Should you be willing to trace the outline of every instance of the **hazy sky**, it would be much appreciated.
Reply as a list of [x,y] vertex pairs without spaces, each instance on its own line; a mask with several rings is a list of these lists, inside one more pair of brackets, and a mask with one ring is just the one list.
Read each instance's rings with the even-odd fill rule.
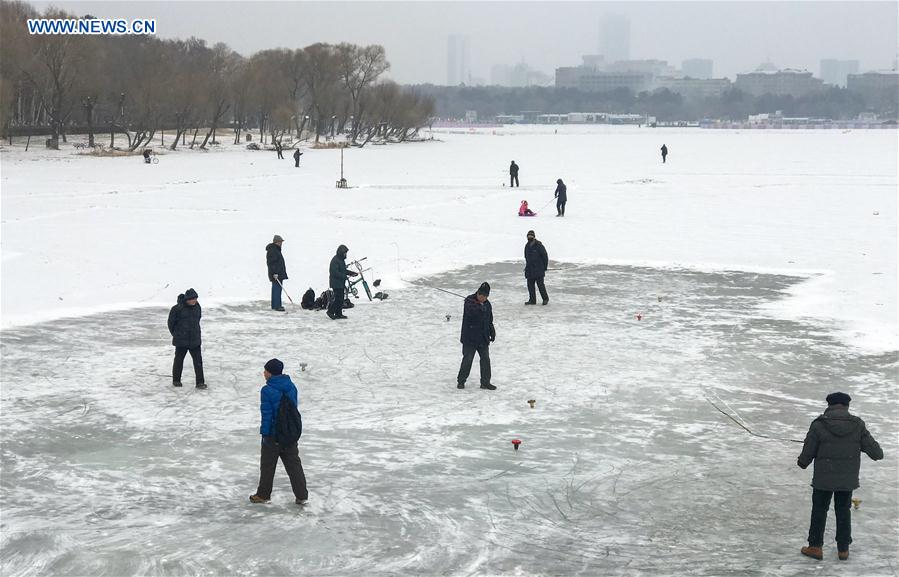
[[389,75],[399,83],[446,83],[448,34],[469,35],[472,75],[489,81],[491,65],[523,62],[552,76],[555,67],[578,65],[581,55],[598,52],[600,22],[605,12],[627,15],[631,20],[631,58],[657,58],[679,67],[684,58],[713,58],[715,76],[733,76],[751,70],[768,58],[778,67],[805,68],[818,75],[821,58],[858,59],[863,70],[892,68],[899,48],[897,2],[620,2],[387,2],[375,1],[353,2],[206,2],[172,1],[90,2],[75,0],[58,0],[54,2],[31,2],[41,11],[51,4],[75,13],[107,18],[157,18],[157,34],[164,38],[197,36],[212,44],[221,40],[245,56],[263,48],[282,47],[298,48],[320,41],[384,45],[392,68]]

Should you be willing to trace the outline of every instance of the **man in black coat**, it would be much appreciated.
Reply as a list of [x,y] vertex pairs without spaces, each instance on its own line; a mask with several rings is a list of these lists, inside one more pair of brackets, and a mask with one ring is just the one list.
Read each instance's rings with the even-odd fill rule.
[[565,205],[567,201],[567,188],[562,179],[557,179],[557,187],[555,191],[555,197],[557,200],[557,217],[564,217],[565,211]]
[[173,338],[172,343],[175,348],[175,356],[172,375],[174,387],[182,387],[181,379],[183,368],[183,363],[185,356],[189,352],[193,362],[196,380],[196,389],[207,389],[204,377],[201,352],[201,331],[200,326],[201,314],[201,307],[198,302],[198,293],[191,287],[183,294],[178,295],[177,304],[171,308],[168,318],[168,328]]
[[341,244],[338,248],[334,257],[332,257],[329,268],[329,285],[333,293],[333,298],[328,308],[327,315],[333,320],[344,319],[348,318],[342,312],[346,290],[346,284],[348,276],[356,276],[358,273],[348,270],[345,261],[348,251],[346,246]]
[[266,258],[268,273],[268,277],[271,283],[271,309],[278,311],[285,311],[284,307],[282,306],[281,295],[283,288],[281,283],[288,279],[285,261],[283,257],[281,248],[284,240],[281,236],[276,234],[273,238],[272,242],[266,246]]
[[541,242],[536,240],[534,230],[527,231],[527,242],[524,248],[524,255],[526,263],[524,272],[526,277],[529,296],[529,300],[524,304],[529,305],[536,305],[536,296],[535,285],[539,289],[542,299],[542,304],[547,305],[549,301],[548,293],[547,293],[544,282],[545,272],[548,267],[548,256],[545,248]]
[[278,159],[283,159],[283,148],[280,142],[279,141],[275,141],[275,147],[277,154]]
[[661,148],[661,154],[663,161],[663,163],[666,163],[666,158],[668,154],[668,150],[666,145],[664,143]]
[[300,162],[300,157],[301,157],[303,153],[298,149],[294,152],[293,157],[295,161],[295,167],[299,168]]
[[849,555],[849,545],[852,541],[850,504],[853,490],[859,487],[860,452],[864,452],[874,461],[883,459],[883,450],[869,432],[861,419],[849,413],[850,396],[840,391],[827,396],[828,409],[812,422],[797,462],[798,466],[804,470],[814,460],[812,509],[808,541],[809,545],[801,549],[802,554],[819,560],[823,558],[823,541],[828,510],[833,497],[836,520],[836,538],[839,560],[847,560]]
[[518,175],[519,171],[519,167],[514,160],[511,163],[509,170],[510,178],[510,187],[518,187],[519,185]]
[[470,373],[475,352],[479,354],[480,366],[480,389],[495,390],[495,386],[491,384],[491,368],[489,354],[489,344],[495,340],[495,329],[493,323],[492,305],[488,300],[491,286],[485,281],[480,286],[477,292],[465,298],[460,342],[462,343],[463,357],[457,378],[457,388],[464,389],[466,381]]

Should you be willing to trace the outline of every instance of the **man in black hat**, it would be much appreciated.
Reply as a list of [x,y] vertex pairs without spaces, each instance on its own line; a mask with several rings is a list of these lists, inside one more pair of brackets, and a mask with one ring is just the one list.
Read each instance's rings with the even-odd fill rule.
[[546,290],[544,282],[545,272],[548,267],[548,256],[545,248],[542,243],[535,238],[535,234],[533,230],[527,231],[527,242],[524,248],[524,256],[526,261],[525,272],[529,296],[529,300],[524,304],[529,305],[536,305],[536,296],[535,285],[539,289],[542,299],[542,304],[547,305],[549,301],[548,294]]
[[296,504],[304,505],[308,498],[307,484],[296,441],[289,445],[281,445],[276,439],[276,423],[278,418],[282,397],[286,396],[298,410],[298,396],[296,387],[288,375],[283,374],[284,363],[275,358],[268,361],[264,366],[263,375],[267,383],[261,388],[260,399],[261,423],[260,432],[262,437],[260,463],[260,478],[257,491],[248,498],[253,503],[268,503],[271,497],[274,476],[279,458],[282,462],[289,477]]
[[278,311],[285,311],[284,307],[282,306],[281,295],[283,288],[282,282],[287,280],[286,266],[281,249],[284,240],[281,236],[276,234],[273,238],[272,242],[266,246],[266,259],[268,271],[268,276],[271,283],[271,309]]
[[462,343],[463,357],[457,378],[457,388],[464,389],[466,381],[470,373],[475,352],[479,354],[480,366],[480,389],[495,390],[495,386],[491,384],[491,368],[489,354],[489,344],[495,340],[495,330],[493,322],[492,306],[488,299],[490,291],[490,285],[483,281],[476,293],[465,297],[460,342]]
[[798,458],[798,466],[804,470],[814,460],[812,509],[808,540],[809,545],[801,549],[802,554],[819,560],[823,558],[823,539],[828,510],[833,497],[836,520],[836,538],[839,560],[847,560],[849,555],[849,545],[852,541],[850,504],[853,490],[859,487],[860,452],[864,452],[874,461],[884,458],[882,449],[866,428],[865,423],[859,418],[849,413],[850,395],[836,391],[826,397],[828,409],[813,421],[806,436],[802,451]]
[[171,308],[168,318],[168,328],[172,337],[172,343],[175,348],[175,355],[172,374],[173,384],[176,388],[182,386],[181,378],[183,369],[183,362],[187,353],[191,355],[195,372],[196,388],[201,389],[207,389],[204,377],[201,350],[201,331],[200,326],[201,314],[201,307],[198,302],[198,294],[193,288],[189,288],[185,293],[178,295],[176,305]]
[[345,261],[348,253],[348,249],[345,245],[341,244],[338,248],[334,257],[332,257],[329,268],[329,284],[333,294],[333,298],[329,306],[327,313],[328,317],[333,320],[344,319],[348,318],[342,312],[346,291],[346,284],[348,276],[357,276],[358,273],[348,270]]

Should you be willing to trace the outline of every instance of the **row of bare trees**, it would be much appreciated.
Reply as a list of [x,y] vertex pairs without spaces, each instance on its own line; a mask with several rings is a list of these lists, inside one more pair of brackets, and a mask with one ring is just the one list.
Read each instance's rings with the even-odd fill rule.
[[174,150],[180,144],[204,148],[215,140],[216,130],[226,127],[234,130],[234,143],[239,142],[243,130],[258,130],[262,137],[278,142],[286,135],[318,140],[341,134],[361,146],[375,138],[400,141],[414,137],[434,114],[434,100],[381,77],[390,68],[383,47],[317,43],[301,49],[268,49],[245,58],[221,42],[209,48],[202,39],[162,40],[152,36],[29,35],[25,22],[26,18],[70,18],[74,16],[53,8],[41,14],[25,2],[0,0],[0,128],[6,135],[47,133],[54,146],[71,131],[86,132],[93,147],[96,133],[109,133],[111,147],[119,134],[130,151],[147,144],[162,130],[173,135],[168,145]]

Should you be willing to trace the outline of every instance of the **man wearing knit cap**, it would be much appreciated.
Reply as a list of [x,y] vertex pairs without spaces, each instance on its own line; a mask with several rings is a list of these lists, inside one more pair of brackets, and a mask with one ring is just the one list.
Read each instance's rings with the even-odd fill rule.
[[297,504],[304,505],[308,497],[306,480],[298,450],[297,442],[293,442],[290,446],[283,446],[276,441],[275,432],[282,396],[286,395],[294,407],[298,407],[297,389],[288,375],[283,374],[284,364],[275,357],[264,365],[263,375],[267,383],[262,387],[260,397],[261,424],[260,431],[262,438],[260,464],[260,479],[256,493],[249,498],[252,503],[270,503],[275,471],[279,457],[286,469]]
[[465,383],[470,373],[475,352],[479,354],[480,366],[480,389],[495,390],[495,386],[491,384],[491,368],[489,354],[489,344],[495,340],[495,330],[493,322],[492,306],[488,299],[490,291],[490,285],[483,281],[476,293],[465,298],[460,342],[462,343],[463,357],[457,378],[457,386],[460,390],[465,388]]
[[836,521],[836,540],[839,560],[847,560],[849,556],[849,545],[852,541],[850,504],[853,490],[859,487],[860,452],[864,452],[874,461],[883,459],[883,450],[869,432],[861,419],[849,413],[850,395],[836,391],[826,397],[828,406],[824,413],[813,421],[806,436],[802,451],[798,458],[798,466],[803,469],[814,461],[812,509],[808,540],[808,546],[801,549],[802,554],[819,560],[823,558],[824,531],[831,499],[833,498]]
[[200,322],[202,314],[200,305],[198,301],[198,293],[192,288],[177,296],[177,304],[171,308],[168,318],[168,328],[172,337],[172,343],[175,348],[175,355],[172,374],[173,384],[176,388],[182,386],[181,380],[185,356],[190,353],[195,372],[196,388],[201,389],[206,389],[201,351],[201,333]]

